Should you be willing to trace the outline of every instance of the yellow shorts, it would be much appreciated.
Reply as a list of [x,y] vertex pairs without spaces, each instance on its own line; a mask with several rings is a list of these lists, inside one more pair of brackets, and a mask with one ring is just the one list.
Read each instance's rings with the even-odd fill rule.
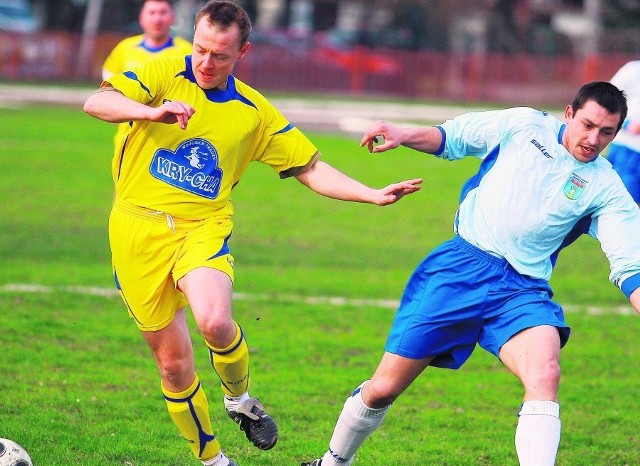
[[176,311],[187,304],[186,298],[176,287],[178,280],[191,270],[200,267],[210,267],[224,272],[233,280],[233,260],[228,245],[232,230],[231,218],[212,217],[204,220],[188,220],[173,218],[167,214],[132,205],[116,198],[109,220],[109,235],[114,275],[117,287],[132,317],[142,331],[153,331],[162,329],[172,322]]

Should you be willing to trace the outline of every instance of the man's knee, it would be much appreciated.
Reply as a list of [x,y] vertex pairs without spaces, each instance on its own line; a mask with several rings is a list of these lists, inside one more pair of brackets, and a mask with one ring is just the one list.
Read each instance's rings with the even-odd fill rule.
[[554,399],[557,394],[561,370],[558,360],[551,360],[537,367],[531,367],[522,378],[522,382],[527,392],[534,392],[546,394],[544,399]]
[[192,382],[191,377],[194,370],[193,363],[192,352],[183,352],[179,354],[177,352],[170,355],[165,354],[161,357],[156,358],[158,368],[161,377],[163,381],[167,381],[172,386],[181,388]]
[[401,394],[401,390],[397,389],[391,380],[383,379],[372,379],[366,383],[363,389],[362,397],[364,402],[369,408],[378,409],[388,406],[394,402]]
[[201,318],[198,324],[199,329],[202,335],[209,344],[215,348],[223,348],[229,345],[235,338],[237,334],[237,330],[232,318],[228,312],[218,312],[214,311],[208,314],[207,314],[205,318]]

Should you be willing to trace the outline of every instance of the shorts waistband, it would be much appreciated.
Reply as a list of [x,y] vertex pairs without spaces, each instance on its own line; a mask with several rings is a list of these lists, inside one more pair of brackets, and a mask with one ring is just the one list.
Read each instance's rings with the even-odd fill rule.
[[452,241],[458,247],[465,250],[471,254],[488,262],[504,267],[508,266],[509,264],[507,260],[501,257],[496,256],[486,251],[481,249],[474,245],[470,243],[459,235],[456,235]]
[[198,222],[201,220],[191,220],[174,217],[170,214],[162,211],[150,209],[145,207],[135,205],[116,196],[113,205],[114,209],[126,214],[142,219],[158,223],[166,223],[175,233],[175,226],[178,224],[184,224]]

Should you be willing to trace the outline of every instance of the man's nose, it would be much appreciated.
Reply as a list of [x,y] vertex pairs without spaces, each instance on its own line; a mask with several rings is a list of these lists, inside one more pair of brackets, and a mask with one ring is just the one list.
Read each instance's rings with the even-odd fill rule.
[[203,58],[203,65],[207,68],[211,68],[213,64],[213,58],[209,55],[205,55]]

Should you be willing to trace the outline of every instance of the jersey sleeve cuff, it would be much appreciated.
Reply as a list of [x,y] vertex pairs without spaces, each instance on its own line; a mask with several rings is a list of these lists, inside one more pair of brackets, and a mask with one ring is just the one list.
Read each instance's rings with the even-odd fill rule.
[[304,173],[310,169],[315,163],[319,159],[320,155],[317,150],[308,163],[303,166],[293,167],[282,171],[278,174],[281,179],[286,179],[286,178],[298,176]]
[[630,296],[636,289],[640,288],[640,272],[624,280],[621,285],[621,289],[627,298],[630,298]]
[[440,156],[444,150],[446,143],[446,133],[444,129],[440,126],[438,125],[439,126],[435,126],[441,133],[442,137],[440,145],[437,150],[433,153],[433,155]]

